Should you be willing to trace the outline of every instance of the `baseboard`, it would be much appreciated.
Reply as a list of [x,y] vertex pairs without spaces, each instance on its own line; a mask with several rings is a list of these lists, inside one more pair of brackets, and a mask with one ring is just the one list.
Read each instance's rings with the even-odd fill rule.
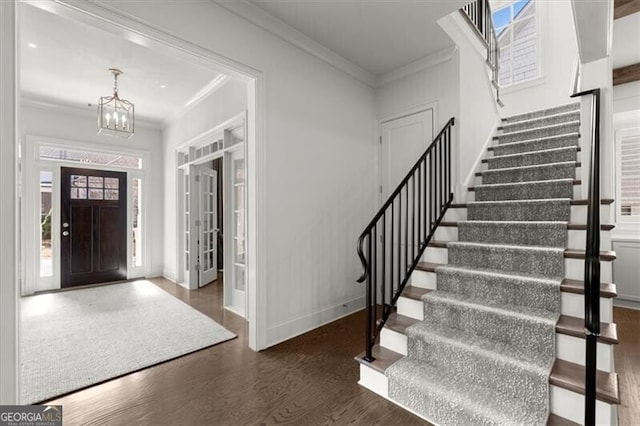
[[349,299],[329,307],[320,310],[299,318],[276,325],[267,329],[267,342],[265,348],[275,345],[310,331],[326,324],[332,322],[361,310],[364,309],[365,303],[364,297],[356,297],[358,298]]
[[626,299],[618,297],[613,300],[613,306],[615,307],[619,307],[637,310],[640,310],[640,301]]
[[158,275],[166,279],[175,283],[177,281],[176,277],[177,278],[175,273],[165,270]]

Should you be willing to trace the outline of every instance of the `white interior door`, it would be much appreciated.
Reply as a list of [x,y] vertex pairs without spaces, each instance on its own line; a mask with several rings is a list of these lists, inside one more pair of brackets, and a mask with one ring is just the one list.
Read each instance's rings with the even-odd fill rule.
[[391,193],[405,176],[432,141],[433,135],[433,109],[427,110],[385,122],[380,125],[381,145],[381,187],[382,201],[386,200]]
[[199,230],[198,249],[198,286],[201,287],[216,280],[218,267],[217,262],[217,235],[219,231],[217,227],[217,172],[209,167],[202,165],[198,169],[199,176],[198,180],[199,186],[199,219],[197,224]]
[[245,208],[246,202],[245,179],[245,161],[243,149],[238,149],[229,154],[225,159],[225,204],[229,203],[230,208],[225,207],[225,250],[224,254],[225,264],[225,307],[244,317],[246,312],[245,267],[246,239],[246,218]]

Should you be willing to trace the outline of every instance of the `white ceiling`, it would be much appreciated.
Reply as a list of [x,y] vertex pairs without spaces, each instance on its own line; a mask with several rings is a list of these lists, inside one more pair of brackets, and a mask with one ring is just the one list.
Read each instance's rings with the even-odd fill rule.
[[250,0],[253,4],[327,48],[372,74],[380,76],[397,69],[454,45],[453,41],[448,37],[436,22],[440,18],[460,8],[470,0],[350,0],[338,1],[316,0]]
[[20,88],[22,93],[31,98],[85,107],[89,104],[96,105],[99,97],[112,95],[113,77],[108,68],[117,68],[123,71],[118,81],[120,96],[134,103],[136,116],[160,122],[179,110],[195,95],[221,74],[214,71],[162,53],[157,52],[100,29],[49,12],[22,2],[20,12]]
[[638,63],[640,63],[640,13],[636,13],[614,20],[613,33],[612,60],[614,69]]

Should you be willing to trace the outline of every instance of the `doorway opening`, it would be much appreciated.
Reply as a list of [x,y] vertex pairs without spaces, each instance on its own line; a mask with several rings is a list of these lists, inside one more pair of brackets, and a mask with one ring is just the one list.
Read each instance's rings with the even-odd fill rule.
[[216,280],[220,271],[223,275],[225,308],[243,317],[247,318],[247,276],[246,272],[247,226],[246,155],[247,113],[242,113],[218,125],[196,138],[176,148],[178,191],[178,215],[183,218],[179,222],[178,233],[181,237],[177,249],[180,264],[178,282],[190,289],[195,289]]

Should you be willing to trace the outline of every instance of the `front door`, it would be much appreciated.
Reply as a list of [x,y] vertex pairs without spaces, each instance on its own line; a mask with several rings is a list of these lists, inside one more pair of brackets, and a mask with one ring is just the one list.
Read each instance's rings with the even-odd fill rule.
[[126,221],[127,173],[62,167],[61,175],[61,287],[65,288],[89,284],[123,280],[127,279]]

